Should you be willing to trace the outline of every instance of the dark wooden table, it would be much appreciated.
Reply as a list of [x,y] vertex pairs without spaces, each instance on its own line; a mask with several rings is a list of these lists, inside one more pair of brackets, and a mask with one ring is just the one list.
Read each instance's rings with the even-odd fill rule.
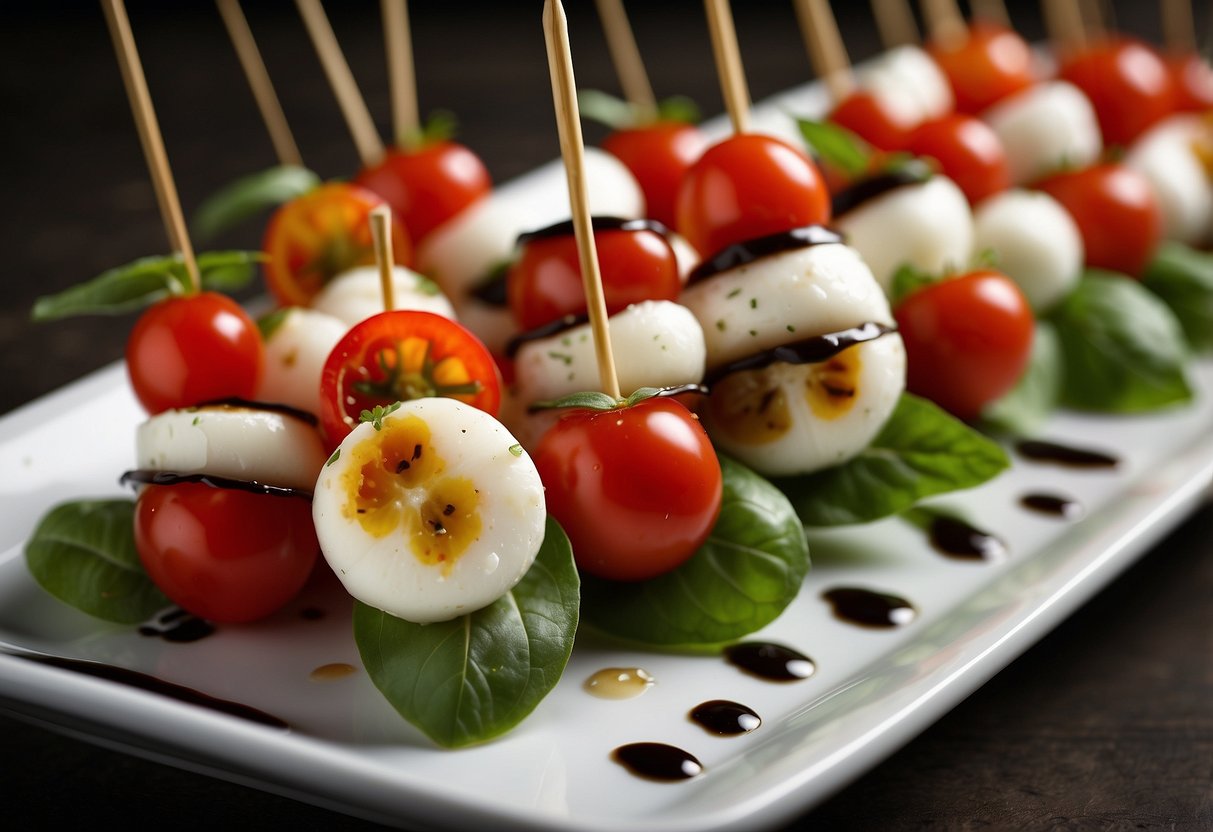
[[[1111,586],[919,738],[796,822],[796,829],[1210,829],[1213,825],[1213,512],[1208,503]],[[6,4],[0,19],[0,89],[5,197],[0,201],[5,263],[0,318],[0,414],[118,359],[132,317],[86,319],[36,326],[27,321],[33,298],[167,246],[100,11],[93,3]],[[0,795],[8,828],[57,828],[70,825],[364,829],[370,824],[296,802],[117,753],[0,716]],[[413,3],[415,39],[422,111],[446,107],[460,114],[462,140],[480,153],[500,182],[558,155],[537,0],[493,3]],[[211,4],[131,2],[132,18],[187,213],[219,184],[274,163],[272,150]],[[350,175],[357,156],[290,2],[250,3],[249,15],[308,165],[328,178]],[[699,3],[632,3],[636,29],[659,95],[690,93],[710,115],[722,109]],[[754,99],[804,81],[810,74],[788,2],[735,3],[738,28]],[[329,3],[337,31],[380,126],[387,133],[388,103],[377,3]],[[579,83],[617,90],[588,0],[568,1]],[[865,3],[836,4],[853,57],[860,60],[878,48]],[[1154,4],[1118,2],[1123,27],[1155,40]],[[1011,4],[1016,23],[1029,39],[1042,35],[1035,4]],[[257,248],[260,232],[255,223],[220,240],[222,246]],[[602,130],[587,128],[587,140],[601,139]]]

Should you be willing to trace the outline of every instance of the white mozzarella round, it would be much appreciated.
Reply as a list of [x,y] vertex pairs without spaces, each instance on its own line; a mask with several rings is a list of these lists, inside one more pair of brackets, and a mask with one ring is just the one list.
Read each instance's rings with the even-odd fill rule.
[[[626,219],[638,219],[645,217],[646,207],[643,192],[633,174],[619,159],[599,148],[587,147],[584,154],[585,165],[584,169],[591,216],[616,217]],[[572,214],[566,190],[561,190],[562,198],[552,206],[558,209],[547,224],[552,224],[568,219]]]
[[313,515],[321,550],[332,569],[355,599],[397,617],[419,623],[447,620],[488,606],[512,588],[532,565],[544,538],[546,518],[544,490],[534,463],[504,426],[488,414],[449,398],[429,398],[407,402],[382,420],[380,430],[365,422],[348,435],[314,484]]
[[284,404],[315,414],[320,411],[320,378],[323,367],[331,351],[348,330],[347,324],[336,317],[309,308],[291,307],[280,311],[281,316],[265,338],[265,369],[257,396],[258,401]]
[[858,251],[884,289],[889,291],[894,273],[905,264],[932,274],[965,268],[972,250],[973,230],[971,209],[962,191],[947,176],[935,175],[925,182],[897,187],[865,202],[834,220],[832,225],[844,234],[847,243]]
[[217,405],[168,411],[153,416],[138,427],[136,433],[136,455],[138,468],[185,474],[203,474],[310,491],[326,457],[319,434],[312,425],[298,418],[278,412],[250,407]]
[[1213,128],[1203,115],[1183,114],[1168,118],[1153,127],[1136,141],[1124,160],[1125,164],[1145,175],[1154,188],[1162,212],[1164,238],[1199,246],[1209,239],[1213,214],[1213,191],[1209,174],[1195,148],[1203,146],[1207,152],[1213,142]]
[[671,231],[666,237],[674,252],[681,281],[685,285],[691,272],[700,262],[700,255],[683,236]]
[[871,70],[866,66],[858,71],[857,75],[860,86],[870,91],[894,113],[908,101],[913,104],[914,124],[943,117],[953,110],[954,99],[949,82],[934,60],[920,47],[907,44],[888,50],[871,62]]
[[1006,151],[1012,183],[1016,185],[1027,184],[1062,168],[1081,168],[1092,164],[1102,152],[1102,139],[1094,109],[1085,95],[1076,87],[1064,81],[1048,81],[1033,86],[1000,102],[985,112],[983,117],[998,135]]
[[500,264],[513,256],[518,236],[539,226],[541,222],[534,213],[495,195],[480,200],[428,235],[420,244],[417,254],[418,270],[436,281],[446,294],[457,302],[481,284]]
[[994,255],[996,267],[1018,284],[1035,310],[1046,310],[1070,292],[1077,282],[1083,268],[1084,250],[1081,234],[1069,213],[1051,196],[1042,192],[1012,189],[984,200],[975,212],[974,223],[975,254],[991,251]]
[[[385,310],[379,272],[377,266],[361,266],[335,276],[321,291],[312,302],[312,308],[341,320],[349,327]],[[394,309],[427,311],[451,319],[455,318],[455,311],[448,299],[434,282],[402,266],[394,266],[392,276]]]

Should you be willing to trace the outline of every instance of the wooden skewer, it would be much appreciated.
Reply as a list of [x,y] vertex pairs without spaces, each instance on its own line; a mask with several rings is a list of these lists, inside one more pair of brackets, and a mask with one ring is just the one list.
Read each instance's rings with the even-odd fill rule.
[[395,307],[393,269],[394,259],[391,230],[390,226],[392,215],[390,205],[382,204],[373,209],[369,216],[375,258],[379,273],[382,297],[385,311],[392,311]]
[[1082,49],[1087,43],[1086,30],[1077,0],[1041,0],[1048,33],[1056,52]]
[[288,124],[265,65],[238,0],[216,0],[217,6],[244,72],[280,163],[284,165],[302,166],[302,157]]
[[887,50],[898,46],[918,44],[921,39],[913,13],[907,0],[871,0],[871,8],[876,21],[882,44]]
[[795,8],[804,41],[816,75],[824,82],[834,103],[839,103],[853,92],[856,84],[847,53],[834,16],[827,0],[796,0]]
[[1192,9],[1190,0],[1162,0],[1161,6],[1162,24],[1165,48],[1168,52],[1178,55],[1190,54],[1197,50]]
[[1079,4],[1085,32],[1089,39],[1098,39],[1104,36],[1107,30],[1107,20],[1105,14],[1105,8],[1101,0],[1079,0]]
[[123,0],[103,0],[102,5],[118,59],[124,83],[131,105],[142,147],[151,175],[160,210],[171,247],[182,257],[190,284],[190,291],[195,293],[201,290],[201,282],[197,264],[159,127]]
[[727,0],[705,0],[713,51],[725,105],[735,133],[740,134],[748,132],[750,100],[740,56],[732,14]]
[[591,220],[585,171],[584,150],[566,17],[560,0],[544,0],[543,23],[560,146],[567,178],[571,212],[600,379],[604,392],[616,400],[621,396],[609,334],[608,317]]
[[964,41],[967,36],[967,26],[955,0],[922,0],[922,8],[930,38],[945,49],[954,48]]
[[985,21],[1009,28],[1011,27],[1011,20],[1004,0],[970,0],[971,15],[973,19]]
[[342,111],[364,167],[372,166],[382,160],[385,150],[366,105],[357,87],[356,82],[340,48],[330,23],[319,0],[296,0],[296,4]]
[[657,101],[648,76],[623,4],[622,0],[596,0],[598,13],[604,30],[610,55],[626,99],[632,106],[640,123],[656,119],[658,112]]
[[389,84],[392,105],[393,135],[396,143],[401,146],[407,137],[419,133],[421,125],[418,102],[410,23],[407,0],[381,0],[381,7],[388,60]]

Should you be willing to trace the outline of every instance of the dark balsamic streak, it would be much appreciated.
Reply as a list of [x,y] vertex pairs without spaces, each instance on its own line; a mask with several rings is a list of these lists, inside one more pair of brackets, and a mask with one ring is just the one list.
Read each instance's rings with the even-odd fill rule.
[[1025,458],[1035,462],[1053,463],[1065,466],[1079,468],[1116,468],[1119,464],[1119,459],[1114,456],[1098,451],[1067,446],[1059,443],[1040,440],[1023,440],[1015,444],[1016,451]]
[[626,744],[613,750],[611,756],[614,761],[622,765],[635,775],[660,782],[672,782],[690,779],[702,773],[704,767],[694,756],[677,747],[660,743],[648,742]]
[[838,233],[824,226],[810,225],[751,239],[728,246],[694,268],[688,276],[687,285],[692,285],[726,271],[752,263],[762,258],[815,245],[843,243],[843,237]]
[[224,488],[245,491],[251,493],[312,500],[312,492],[300,489],[271,485],[254,481],[246,481],[205,474],[180,474],[171,472],[137,469],[124,472],[119,479],[121,485],[136,484],[171,486],[189,483],[201,483],[214,488]]
[[[607,216],[596,216],[591,218],[591,227],[594,232],[613,231],[628,231],[632,232],[647,231],[657,234],[668,240],[671,232],[665,225],[655,220],[642,218],[638,219],[630,219]],[[537,240],[566,236],[571,236],[575,233],[573,221],[569,219],[518,236],[516,244],[520,247]]]
[[691,720],[712,734],[722,736],[735,736],[748,733],[760,727],[762,721],[756,712],[744,704],[727,700],[710,700],[695,707],[688,715]]
[[810,677],[816,670],[813,661],[802,653],[782,645],[768,642],[742,642],[724,647],[723,654],[727,661],[753,676],[772,682],[786,682],[799,681]]
[[911,161],[875,175],[860,180],[833,195],[831,201],[831,215],[838,217],[861,206],[865,203],[899,187],[924,183],[933,173],[928,165]]
[[841,620],[862,626],[877,628],[894,628],[908,624],[917,617],[917,611],[909,601],[898,596],[855,587],[839,587],[822,592],[822,598],[831,604],[835,616]]
[[139,634],[146,637],[158,637],[172,643],[190,643],[198,641],[215,633],[216,629],[214,625],[204,619],[194,616],[182,609],[176,608],[162,614],[153,622],[141,625],[138,630]]
[[896,332],[896,327],[873,322],[866,322],[856,327],[787,343],[714,368],[705,375],[704,383],[710,387],[721,379],[733,373],[763,369],[775,363],[804,364],[828,361],[850,347]]
[[1006,545],[996,536],[977,528],[958,518],[942,515],[934,515],[931,520],[927,532],[932,546],[941,553],[953,558],[971,560],[995,561],[1003,559],[1007,553]]
[[254,401],[235,397],[231,397],[222,399],[207,401],[185,409],[188,413],[206,408],[223,408],[256,410],[280,414],[303,422],[312,427],[317,427],[319,423],[318,418],[312,413],[282,403]]
[[1076,519],[1083,514],[1083,507],[1078,501],[1057,495],[1045,494],[1028,494],[1020,499],[1020,505],[1029,510],[1048,515],[1060,517],[1064,519]]

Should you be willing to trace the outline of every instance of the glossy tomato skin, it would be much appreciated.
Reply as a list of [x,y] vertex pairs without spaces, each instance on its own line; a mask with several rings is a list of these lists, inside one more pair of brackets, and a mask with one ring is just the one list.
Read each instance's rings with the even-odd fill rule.
[[678,188],[686,172],[703,152],[706,142],[698,128],[685,122],[663,121],[651,124],[615,131],[603,143],[603,149],[618,158],[631,172],[639,184],[645,197],[647,216],[673,228],[676,222],[676,199]]
[[396,310],[375,315],[354,326],[331,351],[321,372],[321,426],[329,448],[336,447],[360,422],[360,412],[402,401],[438,395],[449,396],[496,416],[501,402],[501,376],[493,356],[476,336],[455,321],[432,313],[413,310]]
[[1121,164],[1105,163],[1080,170],[1059,173],[1039,183],[1037,187],[1054,197],[1072,215],[1083,239],[1087,265],[1116,271],[1139,277],[1162,239],[1162,217],[1157,198],[1149,181],[1140,173]]
[[910,135],[910,127],[899,122],[880,102],[875,96],[866,91],[858,90],[839,102],[829,116],[829,121],[852,132],[877,149],[888,152],[903,150]]
[[1025,40],[1011,29],[991,22],[975,21],[969,26],[967,37],[954,44],[929,43],[928,52],[946,76],[952,89],[957,112],[973,115],[980,113],[999,101],[1031,86],[1036,80],[1032,53]]
[[1063,61],[1058,77],[1073,84],[1088,96],[1096,113],[1105,144],[1127,146],[1143,132],[1173,111],[1174,93],[1171,74],[1160,56],[1150,47],[1139,41],[1126,38],[1105,39],[1077,52]]
[[[333,277],[356,266],[371,265],[375,262],[369,214],[385,201],[367,189],[347,183],[327,183],[279,207],[271,217],[263,241],[263,250],[267,257],[264,267],[268,288],[280,304],[306,306]],[[408,266],[412,259],[412,243],[403,225],[393,214],[392,226],[393,258],[396,264]]]
[[135,520],[135,544],[149,577],[172,601],[196,616],[221,623],[244,623],[264,618],[287,604],[307,582],[319,551],[309,499],[258,494],[232,488],[216,488],[200,483],[144,486],[137,501]]
[[150,414],[227,398],[252,399],[259,385],[265,364],[264,346],[256,324],[240,305],[227,296],[211,292],[164,299],[145,310],[136,322],[127,340],[125,354],[129,380],[137,399]]
[[[571,314],[585,314],[587,307],[575,237],[569,233],[534,238],[526,242],[518,259],[511,265],[507,277],[507,296],[513,317],[523,330],[530,330]],[[675,300],[682,289],[676,254],[664,235],[651,230],[598,230],[594,234],[608,315],[623,310],[630,304],[648,300]]]
[[905,148],[915,155],[936,160],[944,175],[953,180],[965,195],[971,205],[975,205],[983,199],[1007,189],[1011,182],[1007,154],[998,136],[989,125],[975,117],[959,113],[955,113],[922,124],[913,131]]
[[758,134],[736,134],[709,148],[689,170],[680,187],[677,200],[677,229],[703,258],[711,257],[731,244],[807,225],[828,223],[830,216],[830,199],[822,177],[814,163],[800,150],[778,139]]
[[541,439],[533,456],[546,490],[547,508],[568,533],[579,568],[590,575],[617,581],[640,581],[668,572],[687,560],[707,538],[719,513],[722,494],[721,468],[705,430],[683,405],[669,399],[652,398],[626,408],[606,411],[570,410]]
[[1169,55],[1166,62],[1171,75],[1174,95],[1173,105],[1176,112],[1205,112],[1213,109],[1213,67],[1200,55],[1196,53]]
[[414,244],[418,244],[432,231],[489,193],[492,186],[490,174],[480,158],[466,146],[447,140],[426,142],[418,148],[390,150],[379,164],[362,170],[355,179],[355,183],[377,194],[385,200],[400,219]]
[[960,419],[975,420],[986,406],[1010,391],[1029,364],[1035,320],[1029,304],[1017,285],[1001,273],[985,270],[943,280],[912,293],[893,311],[907,354],[907,390],[931,400]]

